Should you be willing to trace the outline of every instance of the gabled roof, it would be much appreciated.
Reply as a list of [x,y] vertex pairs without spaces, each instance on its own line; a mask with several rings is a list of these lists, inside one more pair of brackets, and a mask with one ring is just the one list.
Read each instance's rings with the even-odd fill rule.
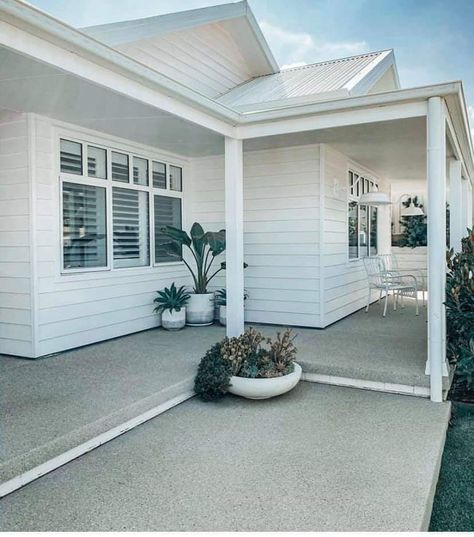
[[391,80],[385,82],[387,89],[399,89],[399,85],[393,51],[387,50],[323,62],[283,70],[278,73],[255,78],[236,87],[221,95],[216,101],[240,111],[247,111],[259,109],[264,105],[271,107],[341,98],[369,93],[381,78],[389,72]]
[[162,36],[196,27],[214,23],[221,23],[226,30],[235,37],[242,54],[250,64],[257,64],[260,74],[275,73],[279,71],[278,65],[246,0],[242,1],[139,19],[80,28],[82,32],[110,46],[115,47],[129,43]]

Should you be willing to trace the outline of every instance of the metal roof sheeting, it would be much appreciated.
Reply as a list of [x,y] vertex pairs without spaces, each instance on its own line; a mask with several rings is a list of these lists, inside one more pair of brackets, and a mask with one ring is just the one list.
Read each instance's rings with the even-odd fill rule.
[[385,52],[381,51],[357,56],[286,69],[274,74],[259,77],[238,86],[221,95],[216,101],[233,108],[243,108],[255,104],[299,98],[340,91],[362,70],[367,67]]

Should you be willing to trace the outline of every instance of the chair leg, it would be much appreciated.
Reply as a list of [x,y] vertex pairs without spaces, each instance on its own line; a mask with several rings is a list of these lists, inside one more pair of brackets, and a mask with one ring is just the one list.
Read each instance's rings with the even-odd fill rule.
[[380,290],[378,301],[379,304],[381,302],[383,290],[381,288]]
[[398,295],[398,291],[395,290],[393,293],[393,310],[396,311],[397,307]]
[[386,290],[385,293],[385,302],[384,306],[383,317],[386,317],[387,307],[389,297],[388,290]]
[[416,316],[420,315],[419,314],[419,310],[418,293],[418,289],[416,289],[415,292],[416,308]]
[[366,314],[369,310],[370,300],[371,294],[371,290],[369,286],[367,301],[366,310],[365,308]]
[[404,295],[405,294],[401,293],[400,298],[400,304],[402,309],[404,309],[405,306],[404,301]]

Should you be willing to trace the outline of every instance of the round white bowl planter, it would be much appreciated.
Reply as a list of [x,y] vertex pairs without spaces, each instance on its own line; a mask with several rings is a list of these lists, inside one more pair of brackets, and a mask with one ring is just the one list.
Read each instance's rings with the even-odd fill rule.
[[162,313],[161,318],[161,324],[164,329],[171,331],[175,330],[179,330],[185,326],[186,316],[186,308],[182,307],[179,312],[174,310],[170,312],[170,310],[166,310]]
[[186,308],[186,323],[191,326],[205,326],[213,324],[214,320],[214,293],[198,294],[192,293],[188,301]]
[[294,371],[290,374],[279,377],[269,378],[248,378],[232,376],[230,380],[231,385],[229,388],[229,393],[251,399],[265,399],[277,396],[285,393],[294,388],[301,378],[302,370],[300,364],[294,363]]

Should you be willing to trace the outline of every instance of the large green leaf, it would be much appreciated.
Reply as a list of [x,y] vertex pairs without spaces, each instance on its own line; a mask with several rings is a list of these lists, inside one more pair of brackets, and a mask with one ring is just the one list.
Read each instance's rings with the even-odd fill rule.
[[225,251],[226,247],[226,243],[225,230],[221,230],[217,232],[206,232],[206,242],[208,243],[212,253],[214,257],[220,254]]
[[190,233],[194,250],[199,260],[202,260],[206,243],[206,235],[202,227],[199,223],[195,222],[192,227]]
[[188,234],[184,231],[175,227],[171,226],[165,226],[160,229],[160,231],[181,245],[184,245],[190,247],[192,241]]

